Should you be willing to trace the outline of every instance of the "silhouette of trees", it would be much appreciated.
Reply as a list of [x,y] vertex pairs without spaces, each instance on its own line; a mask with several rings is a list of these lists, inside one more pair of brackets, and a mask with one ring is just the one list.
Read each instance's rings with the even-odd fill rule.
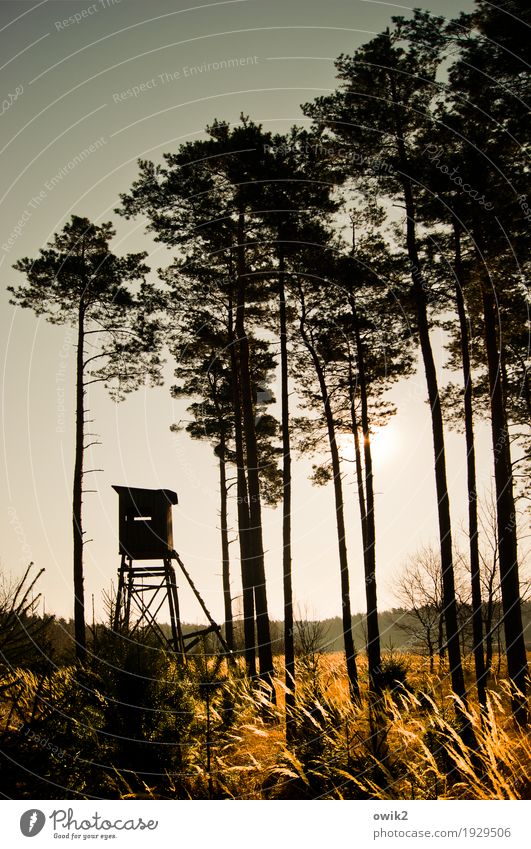
[[[159,271],[161,288],[146,285],[143,253],[119,257],[111,252],[112,226],[74,217],[36,259],[22,258],[15,266],[28,283],[10,291],[13,303],[77,330],[76,448],[73,493],[75,632],[79,660],[86,656],[83,589],[83,532],[84,454],[94,437],[86,431],[86,392],[91,383],[102,381],[116,397],[159,375],[162,338],[175,362],[174,398],[187,399],[187,419],[172,426],[210,444],[218,466],[220,532],[225,629],[229,646],[235,645],[229,529],[235,512],[241,571],[245,667],[250,678],[260,677],[274,698],[274,670],[265,563],[262,509],[281,504],[282,583],[287,740],[295,741],[297,625],[294,615],[292,452],[315,457],[313,482],[332,485],[341,595],[341,623],[351,700],[358,705],[363,697],[353,629],[352,569],[358,564],[364,579],[369,701],[373,711],[383,692],[378,590],[380,537],[372,439],[395,411],[385,391],[413,372],[418,356],[424,373],[431,425],[440,548],[418,551],[397,583],[399,597],[410,612],[401,625],[427,653],[433,674],[436,654],[447,659],[461,732],[469,728],[463,658],[472,646],[478,701],[484,710],[498,624],[503,626],[514,718],[526,726],[527,660],[523,626],[517,500],[528,495],[530,389],[528,312],[529,238],[525,180],[529,45],[514,18],[527,19],[523,0],[477,1],[475,10],[450,21],[416,9],[409,19],[395,16],[387,29],[336,61],[337,90],[301,107],[311,126],[274,134],[244,115],[235,125],[216,119],[203,136],[163,155],[162,164],[140,160],[138,178],[120,200],[119,215],[144,218],[151,235],[173,252],[170,264]],[[456,555],[447,476],[445,423],[463,431],[466,468],[468,553],[466,559]],[[479,416],[490,421],[495,499],[486,518],[479,504],[476,433]],[[362,546],[359,559],[346,549],[351,507],[343,480],[347,460],[353,464]],[[449,367],[460,376],[443,388],[433,336],[435,326],[442,332]]]

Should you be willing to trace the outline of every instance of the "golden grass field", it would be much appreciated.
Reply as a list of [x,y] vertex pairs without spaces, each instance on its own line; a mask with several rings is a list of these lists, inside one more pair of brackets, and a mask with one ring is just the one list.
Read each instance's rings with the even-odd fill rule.
[[[473,751],[462,743],[445,668],[430,676],[426,658],[410,655],[392,655],[407,670],[406,685],[388,689],[378,705],[369,711],[365,657],[358,658],[362,692],[362,706],[352,706],[348,693],[342,653],[317,655],[312,666],[300,664],[297,673],[296,739],[287,747],[285,739],[284,696],[282,657],[276,660],[275,705],[266,691],[250,687],[243,677],[203,658],[184,673],[167,657],[149,686],[150,700],[142,703],[138,673],[129,694],[94,672],[80,674],[72,667],[60,669],[44,683],[34,674],[15,669],[0,682],[2,717],[2,747],[13,770],[11,796],[104,798],[385,799],[522,799],[531,796],[531,739],[527,733],[516,728],[511,717],[504,669],[490,681],[488,712],[482,717],[473,696],[473,672],[466,669],[471,696],[465,711],[476,741]],[[60,756],[49,752],[53,745],[59,746]]]

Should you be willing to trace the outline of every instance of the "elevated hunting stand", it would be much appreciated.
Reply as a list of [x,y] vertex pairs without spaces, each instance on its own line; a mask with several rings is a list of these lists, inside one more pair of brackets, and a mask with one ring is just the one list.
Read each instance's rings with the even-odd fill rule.
[[[231,653],[221,633],[221,629],[211,616],[181,559],[173,547],[172,508],[178,501],[176,492],[165,489],[154,490],[119,486],[113,486],[119,497],[119,550],[121,561],[118,573],[118,586],[113,626],[116,632],[126,628],[130,635],[144,627],[148,627],[164,646],[168,646],[184,660],[187,652],[209,633],[215,634],[224,652]],[[173,561],[177,562],[209,622],[209,626],[183,634],[179,610],[178,589]],[[167,637],[157,621],[157,615],[166,603],[169,613],[171,636]]]

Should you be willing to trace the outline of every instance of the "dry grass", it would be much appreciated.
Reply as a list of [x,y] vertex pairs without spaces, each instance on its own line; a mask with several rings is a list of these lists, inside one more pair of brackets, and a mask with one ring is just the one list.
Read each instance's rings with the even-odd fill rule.
[[[367,688],[362,687],[363,707],[355,707],[350,704],[342,654],[338,653],[320,658],[318,676],[300,681],[298,692],[297,723],[300,737],[288,748],[283,741],[284,688],[280,680],[276,681],[277,706],[272,718],[260,719],[260,698],[254,712],[254,722],[247,723],[238,745],[219,764],[220,772],[233,758],[247,770],[247,778],[252,777],[252,798],[300,798],[447,799],[528,799],[531,788],[531,738],[515,726],[510,714],[508,685],[503,676],[493,679],[488,695],[488,710],[482,716],[474,696],[472,669],[467,674],[470,691],[468,706],[460,705],[477,741],[473,751],[463,744],[455,717],[455,700],[451,693],[449,679],[444,667],[435,675],[430,675],[426,659],[409,655],[399,658],[407,667],[407,686],[387,691],[379,706],[369,711]],[[362,683],[367,681],[366,662],[360,657],[359,668]]]
[[[508,689],[502,665],[500,679],[493,678],[487,711],[482,715],[474,698],[472,669],[466,673],[470,688],[469,704],[461,706],[477,743],[472,750],[463,743],[445,668],[431,676],[425,658],[393,655],[393,661],[402,672],[402,684],[390,687],[378,704],[369,705],[365,658],[359,657],[362,705],[351,705],[342,654],[321,655],[310,671],[302,663],[297,673],[296,737],[288,747],[285,743],[283,665],[277,662],[275,686],[276,705],[265,691],[250,687],[244,676],[218,666],[221,676],[209,705],[211,770],[207,770],[207,704],[201,680],[215,674],[208,664],[183,682],[170,660],[165,667],[168,680],[179,682],[185,701],[171,703],[178,714],[185,704],[191,720],[183,728],[182,767],[175,769],[181,755],[173,750],[174,760],[156,780],[120,767],[111,739],[100,736],[101,722],[108,722],[113,710],[88,676],[80,692],[72,670],[62,669],[45,682],[28,672],[16,671],[1,682],[0,714],[6,742],[16,754],[16,739],[20,737],[21,759],[32,757],[31,763],[52,776],[56,765],[65,780],[71,750],[77,749],[70,769],[74,788],[65,787],[67,796],[83,786],[83,794],[128,798],[363,798],[397,800],[416,799],[529,799],[531,788],[531,738],[515,727],[510,714]],[[36,750],[35,738],[21,733],[23,726],[36,729],[38,739],[53,742],[62,735],[65,752],[58,764],[48,758],[49,751]],[[155,725],[148,741],[171,747],[173,726]],[[166,681],[162,681],[159,708],[171,716],[168,707]],[[75,721],[68,724],[68,715],[87,721],[82,736]],[[103,770],[83,759],[85,751],[95,755]]]

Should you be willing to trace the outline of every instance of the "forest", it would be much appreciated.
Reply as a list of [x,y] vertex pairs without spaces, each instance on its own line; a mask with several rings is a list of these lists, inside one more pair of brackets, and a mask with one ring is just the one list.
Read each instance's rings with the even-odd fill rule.
[[[11,303],[72,332],[75,349],[75,458],[72,467],[72,621],[39,611],[41,565],[29,562],[22,578],[4,578],[0,593],[0,793],[9,798],[230,799],[521,799],[530,798],[529,673],[531,602],[527,557],[530,454],[528,145],[529,43],[523,23],[530,17],[523,0],[477,1],[474,10],[452,20],[416,9],[335,62],[336,89],[302,104],[300,122],[277,134],[244,113],[236,124],[217,117],[199,137],[165,151],[160,160],[139,159],[136,179],[116,198],[115,221],[130,220],[168,251],[169,264],[153,270],[147,252],[115,253],[116,223],[72,215],[35,257],[18,258],[6,281]],[[85,597],[85,493],[93,483],[88,460],[92,431],[91,385],[100,383],[116,402],[142,387],[161,387],[186,406],[186,420],[166,423],[175,433],[208,446],[217,467],[220,582],[224,620],[199,632],[197,622],[183,623],[177,641],[167,619],[140,622],[122,615],[122,598],[106,588],[106,620],[96,622]],[[379,607],[380,543],[375,439],[398,411],[388,391],[418,371],[423,377],[426,422],[432,439],[433,501],[439,537],[415,552],[394,580],[395,609]],[[312,484],[325,488],[333,504],[335,527],[326,569],[338,579],[337,613],[326,621],[297,606],[292,575],[301,566],[293,555],[294,465],[302,457],[312,459]],[[282,516],[281,562],[274,564],[283,589],[283,619],[270,617],[263,511],[271,506]],[[448,431],[460,433],[467,494],[464,549],[451,514],[447,453]],[[479,421],[490,427],[490,496],[480,492],[476,436]],[[360,550],[346,544],[354,494]],[[352,598],[351,577],[356,570],[363,576],[364,598]],[[445,370],[442,376],[433,334],[444,337]],[[352,491],[344,485],[347,466],[356,477]],[[237,584],[242,604],[236,610],[232,586]],[[411,503],[420,519],[427,505]]]

